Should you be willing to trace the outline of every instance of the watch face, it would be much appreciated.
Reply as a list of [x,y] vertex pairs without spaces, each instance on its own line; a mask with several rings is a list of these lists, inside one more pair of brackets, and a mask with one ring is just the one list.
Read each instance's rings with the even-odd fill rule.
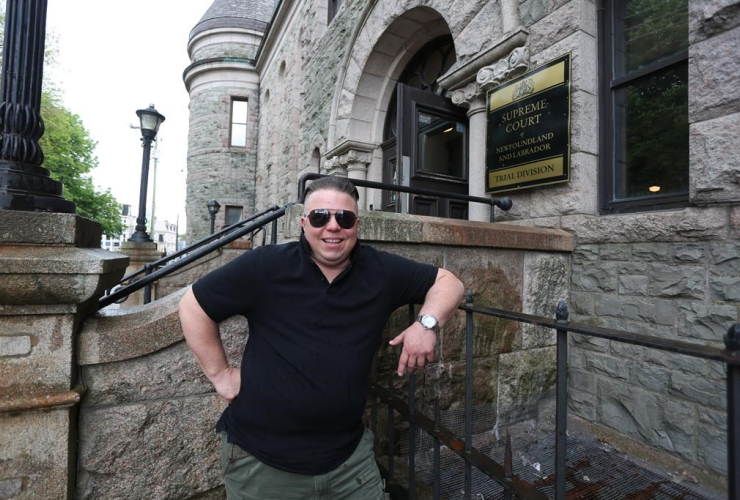
[[425,329],[430,329],[434,328],[437,324],[437,319],[430,315],[424,315],[422,318],[421,322]]

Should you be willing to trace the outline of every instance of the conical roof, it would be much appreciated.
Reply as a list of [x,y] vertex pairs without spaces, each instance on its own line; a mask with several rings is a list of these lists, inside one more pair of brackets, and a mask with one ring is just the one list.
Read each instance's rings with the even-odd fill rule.
[[202,32],[213,29],[235,27],[258,30],[264,32],[272,17],[275,8],[276,0],[215,0],[201,19],[191,31],[190,39]]

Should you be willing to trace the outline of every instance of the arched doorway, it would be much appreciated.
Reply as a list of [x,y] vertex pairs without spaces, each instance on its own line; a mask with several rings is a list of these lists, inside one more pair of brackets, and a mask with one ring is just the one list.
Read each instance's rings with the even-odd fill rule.
[[[436,80],[448,71],[456,59],[452,36],[446,35],[430,41],[409,61],[398,81],[395,93],[389,104],[382,145],[383,155],[383,182],[463,194],[468,194],[468,126],[466,113],[441,94]],[[451,200],[438,200],[421,195],[407,195],[396,193],[384,193],[382,210],[461,219],[468,219],[467,203]]]

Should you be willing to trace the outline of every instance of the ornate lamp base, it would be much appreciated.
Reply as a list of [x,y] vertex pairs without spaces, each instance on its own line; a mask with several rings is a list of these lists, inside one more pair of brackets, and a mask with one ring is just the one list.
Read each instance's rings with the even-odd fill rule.
[[76,213],[76,204],[67,200],[62,197],[62,184],[50,177],[48,169],[35,165],[20,162],[0,160],[0,209],[28,211],[40,211],[70,213]]

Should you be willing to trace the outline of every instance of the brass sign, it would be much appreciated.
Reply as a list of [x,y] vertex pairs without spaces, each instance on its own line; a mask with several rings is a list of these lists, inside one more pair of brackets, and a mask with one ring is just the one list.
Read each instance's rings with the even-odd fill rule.
[[494,193],[569,181],[570,140],[570,90],[571,56],[566,54],[488,92],[488,118],[486,164],[486,193]]

